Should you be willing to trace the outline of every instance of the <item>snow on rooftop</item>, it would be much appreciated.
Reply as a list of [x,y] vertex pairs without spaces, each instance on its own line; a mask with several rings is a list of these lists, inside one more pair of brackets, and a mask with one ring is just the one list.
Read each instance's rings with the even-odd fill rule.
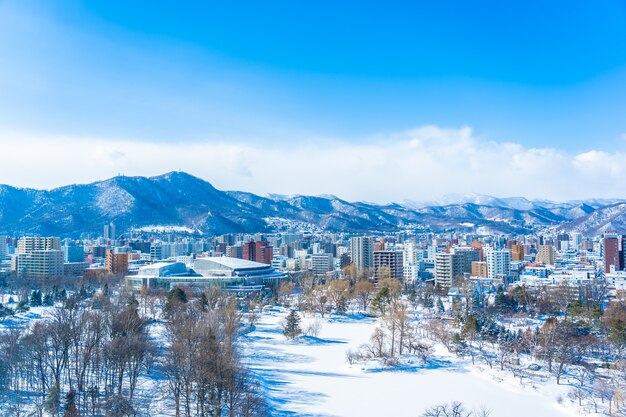
[[269,267],[269,265],[262,263],[231,257],[221,256],[223,257],[213,257],[197,258],[196,261],[201,260],[206,260],[214,262],[229,268],[236,269],[247,269],[254,268]]

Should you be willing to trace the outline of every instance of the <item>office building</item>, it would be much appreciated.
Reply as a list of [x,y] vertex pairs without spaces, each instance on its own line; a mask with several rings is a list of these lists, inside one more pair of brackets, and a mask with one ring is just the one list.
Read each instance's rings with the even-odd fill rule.
[[18,240],[17,248],[17,252],[12,258],[11,268],[18,276],[35,279],[39,279],[64,276],[64,257],[63,253],[60,249],[60,238],[56,237],[25,237]]
[[404,272],[403,265],[403,251],[381,250],[373,252],[374,279],[379,280],[383,278],[394,278],[399,280],[403,279]]
[[334,259],[331,253],[318,253],[311,256],[311,267],[314,274],[322,275],[334,269]]
[[251,240],[242,245],[242,259],[255,262],[271,265],[273,257],[273,247],[268,244],[268,242],[260,240],[258,241]]
[[479,261],[480,259],[480,251],[475,248],[467,246],[463,246],[461,247],[454,247],[451,252],[461,256],[462,272],[470,274],[472,270],[472,262]]
[[7,236],[0,235],[0,260],[1,260],[7,257],[8,253],[7,238]]
[[481,261],[474,261],[476,262],[472,262],[472,267],[471,276],[478,277],[483,277],[487,278],[488,274],[487,262]]
[[614,232],[604,233],[603,242],[604,272],[607,273],[624,270],[624,236]]
[[495,249],[491,247],[487,247],[485,250],[485,259],[487,266],[488,278],[493,279],[507,277],[511,271],[511,251],[507,249]]
[[56,237],[42,237],[37,236],[33,237],[23,237],[18,240],[17,249],[17,253],[28,253],[32,252],[36,250],[60,250],[60,238]]
[[104,225],[103,232],[103,234],[105,241],[114,240],[116,239],[116,230],[115,226],[111,221],[111,223]]
[[108,273],[115,274],[126,274],[128,271],[128,253],[124,252],[118,253],[111,249],[106,250],[106,269]]
[[359,271],[373,268],[373,239],[370,237],[352,237],[350,241],[351,260]]
[[535,260],[536,263],[544,265],[554,265],[555,261],[555,251],[553,246],[549,245],[538,245],[537,252]]
[[461,255],[453,253],[436,253],[434,256],[434,266],[435,284],[440,286],[449,288],[454,284],[455,280],[463,276],[463,259]]
[[511,247],[511,256],[513,261],[524,261],[525,257],[525,249],[523,244],[512,244]]

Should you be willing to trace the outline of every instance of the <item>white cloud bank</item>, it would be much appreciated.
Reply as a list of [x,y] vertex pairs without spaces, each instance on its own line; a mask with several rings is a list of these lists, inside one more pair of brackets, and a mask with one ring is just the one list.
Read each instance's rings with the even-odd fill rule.
[[0,134],[0,183],[25,187],[48,188],[71,183],[88,182],[110,177],[121,173],[127,175],[156,175],[180,169],[210,181],[219,189],[237,189],[256,193],[313,194],[331,193],[349,200],[364,200],[380,202],[434,199],[446,194],[475,192],[500,196],[519,196],[560,200],[593,197],[626,197],[625,154],[592,150],[575,155],[556,148],[527,148],[519,144],[483,140],[474,136],[471,128],[447,129],[434,126],[425,126],[413,130],[356,144],[338,141],[314,141],[287,146],[238,144],[221,141],[182,143],[149,143],[136,141],[81,138],[39,138],[7,133]]

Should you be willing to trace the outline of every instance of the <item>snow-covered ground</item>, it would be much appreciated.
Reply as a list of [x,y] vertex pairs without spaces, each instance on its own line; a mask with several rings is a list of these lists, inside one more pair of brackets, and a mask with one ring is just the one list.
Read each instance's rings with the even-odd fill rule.
[[568,404],[569,400],[565,399],[562,406],[557,400],[559,396],[566,398],[568,387],[556,385],[553,379],[545,382],[528,381],[522,386],[510,373],[494,370],[446,355],[442,349],[437,349],[435,357],[428,366],[404,366],[401,370],[361,364],[349,365],[346,360],[346,351],[367,343],[377,323],[375,319],[354,317],[322,319],[321,331],[317,338],[303,338],[295,342],[287,341],[282,334],[281,323],[287,313],[277,309],[262,315],[255,331],[246,336],[250,343],[245,344],[249,365],[261,381],[278,416],[366,417],[371,416],[418,417],[427,407],[459,400],[471,408],[486,407],[492,411],[491,417],[578,416],[577,407]]

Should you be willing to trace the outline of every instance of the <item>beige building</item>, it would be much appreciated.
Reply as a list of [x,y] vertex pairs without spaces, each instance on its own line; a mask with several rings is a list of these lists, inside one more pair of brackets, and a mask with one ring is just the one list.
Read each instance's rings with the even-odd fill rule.
[[535,261],[537,263],[545,265],[553,265],[555,261],[555,251],[553,246],[549,245],[539,245]]
[[455,279],[463,276],[463,258],[461,255],[452,253],[436,253],[435,256],[434,268],[435,276],[435,284],[444,287],[448,287],[452,286]]
[[471,265],[472,270],[471,275],[477,277],[485,277],[485,279],[488,275],[488,272],[487,263],[483,261],[474,261],[476,262],[472,262],[472,267]]
[[18,240],[17,249],[17,253],[12,257],[11,270],[16,272],[17,276],[37,279],[64,276],[64,255],[60,247],[60,238],[56,237],[25,237]]
[[513,244],[511,247],[511,256],[513,261],[523,261],[525,257],[525,249],[523,244]]

